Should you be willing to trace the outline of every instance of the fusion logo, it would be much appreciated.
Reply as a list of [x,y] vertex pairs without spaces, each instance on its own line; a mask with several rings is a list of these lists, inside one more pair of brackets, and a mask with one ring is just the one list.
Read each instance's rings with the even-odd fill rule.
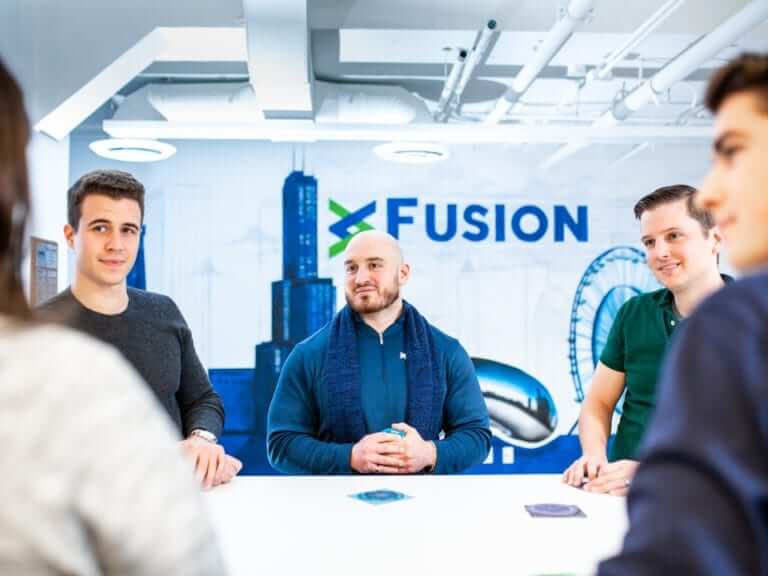
[[333,200],[329,198],[329,210],[341,219],[329,227],[329,231],[335,235],[340,239],[329,247],[329,257],[332,258],[345,250],[348,243],[355,234],[368,230],[372,230],[374,227],[363,220],[373,214],[376,209],[376,201],[372,202],[354,212],[351,212]]
[[[420,211],[418,198],[389,198],[386,202],[387,232],[398,239],[403,226],[424,226],[426,237],[435,242],[448,242],[458,237],[470,242],[482,242],[486,241],[505,242],[513,239],[530,243],[541,241],[551,229],[554,242],[559,243],[566,242],[566,231],[578,242],[588,242],[588,206],[577,206],[575,215],[564,205],[554,205],[549,214],[541,207],[530,204],[512,208],[500,203],[490,206],[471,204],[462,207],[453,203],[442,205],[427,203]],[[374,228],[363,220],[376,212],[376,202],[372,202],[353,212],[330,200],[329,209],[341,219],[328,229],[341,240],[330,246],[329,255],[333,257],[343,251],[350,239],[359,232]],[[421,212],[423,219],[419,218]]]

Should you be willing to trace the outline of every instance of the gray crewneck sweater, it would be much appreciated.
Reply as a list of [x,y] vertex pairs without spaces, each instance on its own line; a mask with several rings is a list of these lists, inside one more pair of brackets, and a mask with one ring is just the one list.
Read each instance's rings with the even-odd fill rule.
[[86,308],[75,298],[69,288],[40,306],[39,312],[44,319],[63,323],[114,346],[134,367],[149,385],[162,405],[176,424],[180,433],[186,437],[193,429],[204,429],[220,437],[223,428],[224,414],[222,402],[211,386],[206,373],[195,351],[191,332],[174,302],[166,296],[128,288],[129,305],[123,313],[112,315],[105,315]]

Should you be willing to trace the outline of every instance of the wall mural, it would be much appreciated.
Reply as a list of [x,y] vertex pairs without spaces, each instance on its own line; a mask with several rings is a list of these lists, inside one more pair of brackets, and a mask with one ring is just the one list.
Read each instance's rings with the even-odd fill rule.
[[[641,250],[627,246],[619,246],[603,252],[591,262],[578,284],[572,306],[568,341],[570,368],[578,403],[583,401],[596,366],[607,340],[610,329],[620,307],[633,296],[661,287],[646,266],[645,256]],[[616,412],[621,414],[624,395],[616,405]]]
[[[550,385],[521,368],[492,358],[472,357],[489,413],[494,438],[492,451],[485,463],[470,469],[468,473],[560,472],[579,452],[573,404],[582,402],[613,319],[622,303],[634,295],[657,287],[640,250],[625,245],[606,250],[593,260],[576,284],[566,338],[571,378],[575,391],[567,423],[562,420],[562,407],[558,406]],[[327,323],[335,313],[337,297],[333,279],[318,276],[318,255],[327,252],[318,246],[318,179],[295,170],[286,177],[282,192],[283,241],[282,278],[272,281],[271,340],[256,344],[254,369],[210,369],[212,384],[222,396],[228,417],[222,441],[227,449],[245,462],[244,474],[275,474],[267,461],[265,443],[266,415],[283,363],[294,346]],[[474,203],[460,210],[453,204],[448,204],[442,230],[435,204],[424,206],[428,240],[440,242],[459,233],[459,220],[463,219],[465,239],[485,240],[492,234],[497,242],[504,241],[504,222],[510,221],[517,241],[534,242],[549,234],[554,242],[586,241],[588,233],[586,205],[572,211],[557,205],[549,216],[541,207],[525,205],[508,215],[500,204],[488,208]],[[369,218],[376,212],[376,201],[355,206],[329,198],[328,210],[337,220],[329,225],[328,258],[339,256],[354,233],[373,228]],[[399,198],[386,200],[387,230],[396,235],[415,222],[417,212],[408,212],[409,208],[420,209],[417,199]]]

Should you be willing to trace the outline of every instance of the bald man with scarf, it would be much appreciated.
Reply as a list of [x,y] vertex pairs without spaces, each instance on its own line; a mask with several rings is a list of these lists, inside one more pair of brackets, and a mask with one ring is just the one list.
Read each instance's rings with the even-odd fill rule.
[[268,453],[272,467],[289,474],[364,474],[455,473],[484,461],[490,449],[491,436],[487,412],[470,358],[459,342],[430,325],[411,304],[404,301],[399,293],[411,274],[395,238],[377,230],[360,233],[350,241],[344,254],[346,306],[324,328],[296,346],[285,362],[268,414]]

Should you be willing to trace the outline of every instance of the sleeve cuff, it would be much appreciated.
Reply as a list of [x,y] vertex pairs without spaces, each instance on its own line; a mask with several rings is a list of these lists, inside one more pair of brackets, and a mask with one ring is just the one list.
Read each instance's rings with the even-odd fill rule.
[[353,444],[351,443],[347,443],[343,444],[336,444],[334,447],[335,457],[337,470],[341,473],[352,474],[354,471],[351,466],[351,455]]
[[446,451],[447,446],[440,440],[436,440],[432,442],[434,443],[436,450],[436,460],[434,466],[427,473],[437,474],[441,473],[444,467],[443,465],[447,456]]

